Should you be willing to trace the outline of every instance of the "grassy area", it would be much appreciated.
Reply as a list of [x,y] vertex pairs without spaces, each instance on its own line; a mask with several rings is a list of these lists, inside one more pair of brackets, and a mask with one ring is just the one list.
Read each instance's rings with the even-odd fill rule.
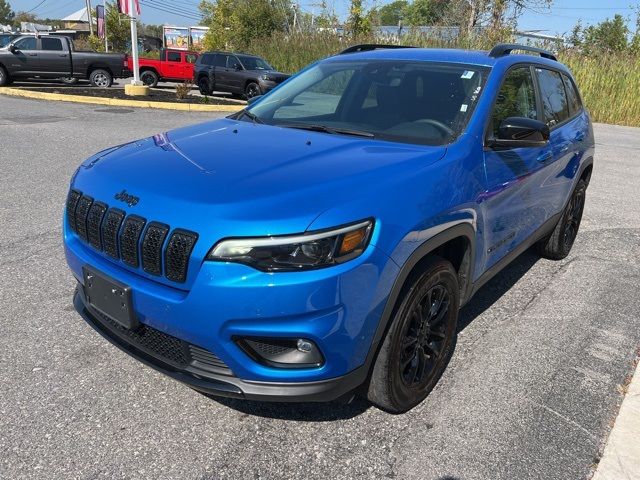
[[[602,55],[590,56],[565,53],[560,57],[573,71],[587,106],[596,122],[633,126],[640,127],[640,58],[635,58],[629,55]],[[331,34],[321,35],[289,35],[276,34],[270,38],[252,42],[247,51],[264,57],[276,68],[285,72],[295,72],[314,61],[334,54],[354,43]],[[501,34],[478,39],[457,39],[448,41],[426,38],[422,36],[408,36],[403,39],[403,44],[427,47],[460,48],[487,50],[504,38]],[[380,43],[372,38],[362,38],[357,43]]]

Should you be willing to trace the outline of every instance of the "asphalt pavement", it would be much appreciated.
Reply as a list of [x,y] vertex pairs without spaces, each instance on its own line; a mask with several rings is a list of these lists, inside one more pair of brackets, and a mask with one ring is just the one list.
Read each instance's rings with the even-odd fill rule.
[[70,176],[79,163],[92,153],[115,144],[211,118],[216,114],[152,111],[36,101],[0,96],[0,479],[187,479],[302,478],[306,479],[389,478],[430,480],[477,479],[583,479],[596,463],[621,399],[617,387],[629,372],[640,337],[640,129],[596,125],[597,157],[582,227],[570,257],[554,263],[527,252],[481,290],[461,314],[461,329],[454,356],[436,389],[425,402],[405,415],[392,416],[359,400],[349,405],[281,405],[210,399],[152,370],[110,345],[81,320],[71,305],[74,281],[65,264],[59,228]]

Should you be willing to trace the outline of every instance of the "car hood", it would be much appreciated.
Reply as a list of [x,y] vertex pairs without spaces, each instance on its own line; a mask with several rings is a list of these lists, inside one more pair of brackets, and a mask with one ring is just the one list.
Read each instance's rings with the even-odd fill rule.
[[[101,152],[83,163],[74,177],[73,186],[96,199],[134,214],[180,227],[202,232],[203,227],[215,237],[251,235],[274,235],[304,231],[319,214],[326,210],[358,198],[369,196],[374,200],[382,185],[404,177],[409,178],[418,170],[442,158],[447,148],[402,144],[243,122],[229,119],[222,119],[172,131]],[[140,200],[133,207],[113,197],[124,190]]]

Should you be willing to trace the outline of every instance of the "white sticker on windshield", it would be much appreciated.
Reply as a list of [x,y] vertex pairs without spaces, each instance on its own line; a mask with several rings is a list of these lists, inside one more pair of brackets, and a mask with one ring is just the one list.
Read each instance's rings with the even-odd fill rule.
[[467,112],[468,109],[468,105],[466,104],[462,104],[460,110],[462,112]]
[[473,71],[464,71],[464,72],[461,77],[463,79],[471,79],[474,75],[475,72]]

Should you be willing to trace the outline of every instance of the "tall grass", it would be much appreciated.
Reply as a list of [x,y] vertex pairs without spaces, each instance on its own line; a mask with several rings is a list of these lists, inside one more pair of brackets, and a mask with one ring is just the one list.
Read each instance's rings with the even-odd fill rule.
[[[640,127],[640,58],[622,54],[615,55],[603,54],[589,56],[566,52],[561,54],[560,60],[569,66],[574,74],[586,105],[596,122],[633,126]],[[265,58],[277,69],[284,72],[292,73],[317,60],[334,54],[356,42],[330,34],[297,34],[291,35],[275,34],[270,38],[253,41],[246,49],[249,53],[257,54]],[[422,35],[408,35],[402,38],[402,44],[424,47],[451,48],[462,48],[480,50],[487,50],[500,41],[509,39],[503,31],[481,37],[446,39],[429,38]],[[361,38],[356,43],[381,43],[380,39],[368,38]]]

